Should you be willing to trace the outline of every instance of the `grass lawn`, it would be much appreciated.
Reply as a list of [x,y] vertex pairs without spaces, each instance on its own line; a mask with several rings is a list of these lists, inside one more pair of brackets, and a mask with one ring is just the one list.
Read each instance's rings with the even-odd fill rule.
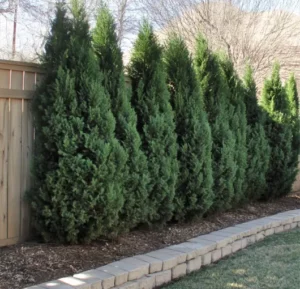
[[166,289],[234,289],[239,288],[260,289],[264,289],[268,288],[273,289],[300,289],[300,230],[290,232],[272,236],[259,243],[251,246],[237,253],[230,257],[210,266],[201,268],[201,270],[190,275],[164,288]]

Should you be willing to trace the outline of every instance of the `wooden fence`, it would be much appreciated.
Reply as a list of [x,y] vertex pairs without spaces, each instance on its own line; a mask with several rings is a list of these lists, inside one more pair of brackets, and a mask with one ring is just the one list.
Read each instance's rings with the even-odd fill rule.
[[14,244],[27,238],[29,234],[30,226],[30,218],[29,209],[24,198],[25,191],[30,188],[30,175],[31,159],[33,148],[34,131],[32,124],[31,101],[34,90],[41,77],[41,71],[37,65],[19,62],[3,61],[0,60],[0,247],[7,245]]

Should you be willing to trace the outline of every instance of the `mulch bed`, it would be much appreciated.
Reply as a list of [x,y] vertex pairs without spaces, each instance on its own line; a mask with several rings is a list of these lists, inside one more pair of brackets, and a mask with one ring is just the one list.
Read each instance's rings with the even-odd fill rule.
[[140,229],[124,235],[113,241],[105,240],[100,240],[89,245],[77,245],[69,246],[54,244],[44,244],[33,242],[24,243],[19,245],[4,248],[0,248],[0,289],[19,289],[52,280],[72,275],[87,270],[96,268],[119,259],[144,253],[174,244],[183,242],[191,238],[250,220],[255,219],[285,211],[296,209],[300,209],[300,192],[281,199],[266,203],[253,203],[244,207],[227,212],[214,215],[202,220],[195,220],[191,222],[182,224],[171,224],[166,227],[158,229]]

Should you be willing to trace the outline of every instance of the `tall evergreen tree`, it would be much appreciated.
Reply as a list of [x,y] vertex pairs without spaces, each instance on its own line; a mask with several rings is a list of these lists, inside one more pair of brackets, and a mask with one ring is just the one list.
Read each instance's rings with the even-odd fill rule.
[[159,45],[152,28],[149,23],[144,22],[141,28],[134,46],[129,73],[132,83],[133,92],[132,103],[136,111],[138,119],[138,130],[141,136],[143,149],[148,159],[148,166],[150,178],[150,201],[149,205],[150,211],[150,221],[154,222],[160,220],[162,222],[170,220],[173,214],[175,189],[178,173],[177,150],[174,115],[170,102],[170,97],[166,82],[166,77],[163,69],[162,54],[162,49]]
[[292,147],[293,133],[291,127],[287,122],[288,118],[288,104],[287,97],[280,78],[280,68],[279,64],[275,64],[271,79],[266,80],[263,88],[261,105],[268,115],[265,127],[266,132],[271,149],[270,164],[267,176],[267,189],[264,195],[265,199],[273,198],[285,195],[290,192],[296,175],[296,171],[293,165],[293,152]]
[[230,115],[229,89],[226,83],[225,76],[215,55],[209,50],[207,42],[202,36],[198,36],[197,47],[195,55],[195,66],[196,72],[200,85],[204,106],[207,113],[209,122],[211,127],[213,144],[212,152],[214,185],[214,191],[216,195],[216,200],[214,205],[214,209],[227,209],[231,207],[234,200],[234,183],[236,176],[237,166],[234,159],[235,151],[235,140],[234,135],[230,127]]
[[235,148],[234,159],[237,166],[236,176],[234,182],[234,203],[237,204],[240,202],[245,200],[245,182],[247,163],[247,147],[246,143],[247,125],[246,110],[244,96],[242,87],[242,83],[237,74],[235,70],[232,61],[228,57],[221,53],[219,56],[221,66],[224,72],[226,81],[229,89],[228,95],[230,104],[230,127],[234,135],[235,141]]
[[173,35],[169,40],[165,53],[165,60],[167,75],[167,80],[171,97],[171,103],[175,113],[175,117],[178,147],[179,174],[175,199],[175,218],[182,218],[195,215],[202,216],[212,205],[214,199],[214,195],[212,189],[213,182],[212,173],[212,162],[211,158],[212,142],[210,127],[201,101],[199,88],[193,68],[193,64],[187,48],[183,40]]
[[270,155],[270,147],[265,133],[264,126],[265,118],[261,109],[258,104],[257,95],[257,90],[251,67],[247,66],[244,78],[244,91],[246,108],[247,124],[247,152],[248,152],[246,176],[245,184],[246,198],[250,200],[256,200],[262,197],[267,187],[266,176],[269,167]]
[[148,186],[149,180],[147,168],[147,160],[145,155],[141,149],[141,139],[137,130],[137,116],[130,103],[130,92],[125,83],[123,62],[122,61],[122,53],[120,48],[118,42],[114,20],[107,7],[102,7],[98,14],[96,27],[93,32],[93,42],[100,69],[104,76],[102,80],[103,85],[107,90],[110,96],[112,105],[112,110],[116,119],[116,136],[125,149],[129,156],[127,163],[127,179],[125,185],[125,201],[123,209],[121,213],[120,220],[122,223],[121,228],[125,229],[134,227],[139,223],[147,221],[147,210]]
[[118,221],[118,215],[123,205],[123,184],[122,173],[127,158],[126,154],[114,137],[115,120],[111,111],[109,99],[107,94],[99,82],[101,78],[91,47],[91,39],[84,9],[79,1],[74,0],[72,4],[72,20],[67,18],[65,9],[59,6],[47,41],[43,65],[47,68],[44,83],[38,90],[35,102],[36,129],[37,157],[35,161],[35,186],[29,195],[31,202],[37,228],[46,241],[51,240],[62,241],[74,243],[81,241],[90,241],[102,235],[106,235],[114,231]]
[[288,116],[289,121],[288,119],[289,124],[293,127],[293,151],[295,155],[295,159],[298,159],[298,156],[300,152],[300,124],[299,103],[299,97],[298,93],[296,80],[294,74],[292,74],[288,80],[285,87],[288,100],[288,109],[289,107]]

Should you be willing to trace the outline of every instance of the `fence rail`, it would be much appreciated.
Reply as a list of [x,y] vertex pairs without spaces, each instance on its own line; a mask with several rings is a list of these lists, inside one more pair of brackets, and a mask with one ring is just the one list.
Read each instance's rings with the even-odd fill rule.
[[31,179],[30,175],[31,159],[33,148],[33,142],[34,132],[32,123],[31,100],[36,86],[40,80],[42,73],[41,69],[36,65],[27,63],[6,61],[0,61],[0,246],[12,245],[29,237],[30,229],[30,216],[29,207],[24,198],[25,193],[30,187]]

